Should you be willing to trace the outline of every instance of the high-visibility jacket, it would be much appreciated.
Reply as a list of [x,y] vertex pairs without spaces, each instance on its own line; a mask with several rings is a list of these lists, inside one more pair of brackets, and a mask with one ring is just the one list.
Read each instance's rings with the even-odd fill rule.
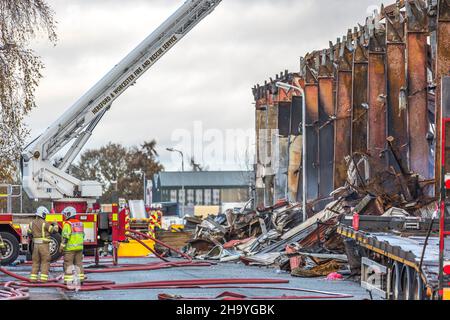
[[159,211],[152,211],[150,216],[150,220],[151,224],[155,227],[161,228],[160,213]]
[[28,234],[32,235],[34,244],[39,244],[48,243],[51,241],[50,238],[50,234],[53,233],[58,230],[56,226],[51,225],[44,220],[44,219],[36,217],[32,222],[30,222],[28,230]]
[[64,223],[62,234],[63,241],[65,242],[65,251],[83,251],[84,235],[84,228],[82,223],[78,220],[72,219]]

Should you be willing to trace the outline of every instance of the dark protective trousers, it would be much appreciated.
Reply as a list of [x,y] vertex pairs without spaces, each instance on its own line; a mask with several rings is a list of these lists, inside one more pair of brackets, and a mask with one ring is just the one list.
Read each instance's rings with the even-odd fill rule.
[[74,278],[74,273],[78,275],[80,282],[83,282],[85,277],[83,267],[83,251],[65,251],[64,254],[64,283],[73,283],[75,279]]
[[32,269],[30,277],[31,280],[36,281],[39,271],[41,272],[41,276],[40,281],[47,281],[49,272],[50,262],[50,249],[48,243],[43,244],[34,244],[32,256]]

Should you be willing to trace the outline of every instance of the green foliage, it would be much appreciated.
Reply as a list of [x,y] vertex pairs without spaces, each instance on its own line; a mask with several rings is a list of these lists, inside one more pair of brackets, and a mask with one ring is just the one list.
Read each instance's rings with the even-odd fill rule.
[[155,174],[164,169],[157,159],[158,155],[156,151],[156,141],[153,140],[138,147],[127,148],[119,144],[110,143],[107,145],[98,149],[90,150],[83,153],[79,162],[76,166],[71,166],[71,174],[82,180],[93,180],[101,182],[104,187],[104,195],[101,200],[102,203],[111,203],[116,191],[118,196],[127,199],[143,199],[144,172],[148,181]]

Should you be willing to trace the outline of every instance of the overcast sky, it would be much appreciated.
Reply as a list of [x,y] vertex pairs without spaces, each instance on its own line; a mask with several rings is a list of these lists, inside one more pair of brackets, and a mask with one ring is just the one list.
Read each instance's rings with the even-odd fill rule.
[[[223,0],[219,7],[203,21],[140,79],[138,83],[117,100],[98,127],[86,148],[94,148],[112,142],[118,142],[128,146],[141,143],[145,140],[157,139],[161,162],[170,170],[180,169],[179,161],[164,149],[175,145],[188,150],[187,146],[177,145],[176,136],[181,132],[193,132],[196,125],[199,130],[199,120],[204,131],[214,129],[216,134],[228,130],[254,130],[254,109],[251,87],[286,69],[295,73],[299,68],[299,57],[310,51],[328,47],[328,41],[346,34],[347,29],[364,20],[371,7],[380,5],[382,1],[369,0]],[[45,63],[44,77],[37,92],[38,107],[33,111],[27,121],[32,131],[31,138],[39,134],[182,4],[184,0],[47,0],[56,12],[59,40],[55,48],[42,39],[37,41],[35,48]],[[231,157],[233,161],[218,161],[206,155],[194,154],[198,161],[212,169],[219,170],[246,169],[242,157]]]

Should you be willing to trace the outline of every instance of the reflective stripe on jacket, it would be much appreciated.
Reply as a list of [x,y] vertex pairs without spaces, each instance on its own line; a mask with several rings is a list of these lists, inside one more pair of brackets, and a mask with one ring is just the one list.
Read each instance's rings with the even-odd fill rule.
[[82,222],[75,220],[65,221],[62,232],[62,238],[68,240],[65,247],[65,251],[83,251],[84,233],[84,228]]
[[30,234],[33,236],[33,242],[37,244],[48,243],[50,242],[50,234],[54,231],[54,227],[46,222],[46,221],[40,218],[36,218],[36,219],[31,222],[30,221],[28,232]]

